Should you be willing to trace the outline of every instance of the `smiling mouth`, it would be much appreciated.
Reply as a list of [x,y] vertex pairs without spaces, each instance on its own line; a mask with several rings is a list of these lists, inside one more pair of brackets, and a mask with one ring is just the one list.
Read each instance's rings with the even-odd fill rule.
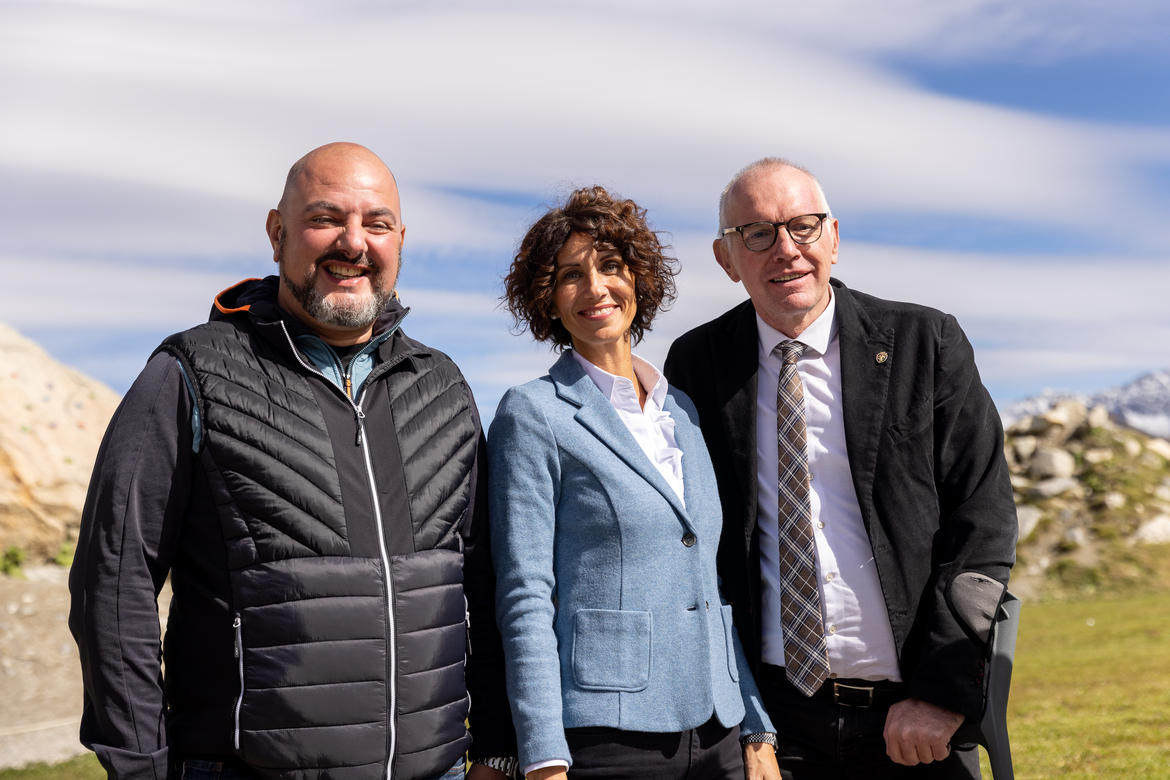
[[617,309],[616,305],[611,304],[609,305],[601,306],[583,310],[579,313],[584,317],[589,318],[601,318],[607,316]]
[[799,279],[807,275],[807,272],[803,272],[799,273],[791,273],[780,275],[769,280],[770,282],[777,283],[785,283]]
[[321,268],[329,275],[339,279],[350,279],[359,277],[368,274],[371,269],[352,265],[345,265],[333,263],[329,263]]

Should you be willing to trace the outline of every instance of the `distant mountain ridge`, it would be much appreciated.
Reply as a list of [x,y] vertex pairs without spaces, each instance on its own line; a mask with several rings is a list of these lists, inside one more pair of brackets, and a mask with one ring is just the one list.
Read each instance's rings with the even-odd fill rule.
[[1091,395],[1076,394],[1047,390],[1040,394],[1013,403],[1000,412],[1006,426],[1023,418],[1043,413],[1052,408],[1060,400],[1076,400],[1090,408],[1102,405],[1116,422],[1155,437],[1170,438],[1170,368],[1145,374],[1120,387],[1103,390]]

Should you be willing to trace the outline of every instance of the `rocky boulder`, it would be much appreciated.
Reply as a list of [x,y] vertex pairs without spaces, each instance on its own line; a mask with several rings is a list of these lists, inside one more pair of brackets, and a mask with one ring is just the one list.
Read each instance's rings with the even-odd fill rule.
[[1170,543],[1170,442],[1115,423],[1104,406],[1088,408],[1078,400],[1062,399],[1045,410],[1015,420],[1005,431],[1005,454],[1010,467],[1020,529],[1017,563],[1012,575],[1012,589],[1023,597],[1068,596],[1120,585],[1138,587],[1150,577],[1159,577],[1167,555],[1152,548]]
[[111,389],[52,359],[45,351],[6,325],[0,324],[0,553],[18,547],[29,562],[52,559],[75,540],[93,462],[107,424],[120,399]]

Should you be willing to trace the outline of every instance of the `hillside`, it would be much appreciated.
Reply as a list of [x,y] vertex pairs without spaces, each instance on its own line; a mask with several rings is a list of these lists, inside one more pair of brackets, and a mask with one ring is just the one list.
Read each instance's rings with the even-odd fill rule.
[[34,759],[55,761],[83,750],[77,738],[81,679],[76,649],[66,627],[68,600],[64,568],[58,565],[37,565],[50,560],[67,561],[76,536],[91,469],[104,429],[119,400],[112,390],[51,359],[40,347],[0,323],[0,553],[5,567],[15,576],[0,576],[0,711],[0,767],[18,765]]
[[80,513],[95,456],[107,423],[120,399],[107,387],[53,360],[43,349],[0,322],[0,551],[16,557],[19,549],[27,562],[51,561],[76,539]]
[[1006,430],[1005,451],[1011,468],[1020,527],[1017,564],[1011,588],[1024,598],[1066,598],[1106,591],[1170,588],[1170,572],[1164,564],[1170,547],[1170,442],[1115,423],[1104,405],[1087,409],[1083,402],[1066,398],[1042,413],[1021,417]]

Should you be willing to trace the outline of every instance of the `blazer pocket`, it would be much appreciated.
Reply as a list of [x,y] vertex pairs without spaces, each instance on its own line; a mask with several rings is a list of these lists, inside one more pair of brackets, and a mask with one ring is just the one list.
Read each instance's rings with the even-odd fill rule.
[[739,672],[736,659],[734,642],[733,613],[731,605],[722,605],[720,610],[723,622],[725,638],[725,649],[728,668],[732,681],[739,682]]
[[652,630],[651,612],[595,609],[583,609],[575,612],[573,637],[572,662],[575,681],[583,689],[591,690],[632,692],[645,689],[649,685]]
[[897,445],[907,440],[931,431],[934,420],[934,412],[932,400],[928,398],[915,404],[913,408],[896,422],[887,426],[886,431],[892,444]]

